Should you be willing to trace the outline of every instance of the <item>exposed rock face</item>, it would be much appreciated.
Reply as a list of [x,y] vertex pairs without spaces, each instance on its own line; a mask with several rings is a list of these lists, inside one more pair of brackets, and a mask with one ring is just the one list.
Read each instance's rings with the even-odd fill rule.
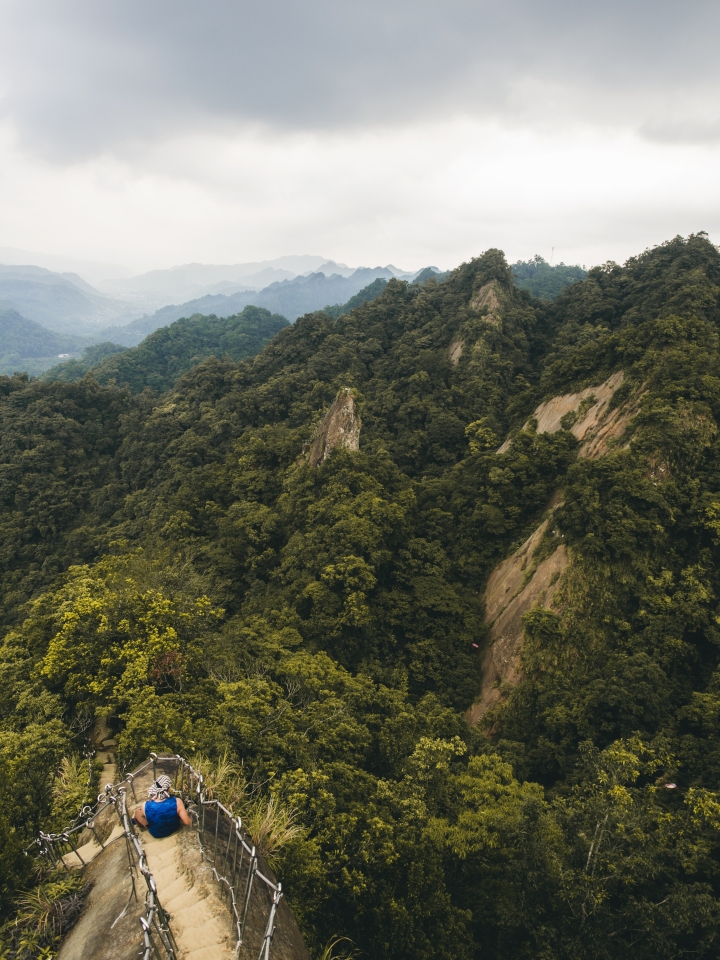
[[570,561],[568,551],[564,544],[560,544],[551,555],[533,566],[533,558],[550,522],[546,519],[517,551],[495,568],[488,581],[485,593],[485,622],[491,624],[481,655],[482,680],[479,698],[467,712],[466,719],[469,725],[476,725],[503,697],[508,687],[516,686],[523,678],[520,659],[524,640],[523,615],[536,606],[549,607]]
[[318,429],[310,450],[309,461],[311,466],[316,467],[325,460],[336,447],[340,446],[352,451],[359,451],[359,444],[361,423],[355,412],[354,400],[350,388],[345,388],[339,391],[335,399],[329,408]]
[[[536,606],[551,607],[562,578],[571,560],[566,545],[560,543],[551,554],[538,563],[533,558],[548,528],[549,520],[545,520],[515,553],[496,567],[488,581],[485,592],[485,620],[490,629],[481,653],[482,677],[480,695],[465,716],[469,724],[474,725],[503,698],[507,690],[522,681],[521,656],[524,639],[522,616]],[[534,412],[538,433],[553,433],[562,428],[562,420],[567,414],[577,413],[570,430],[581,443],[578,456],[597,458],[611,450],[610,441],[621,436],[637,411],[643,393],[642,389],[624,404],[608,412],[610,401],[624,379],[624,371],[618,371],[600,385],[553,398],[539,405]],[[497,452],[502,453],[508,450],[512,442],[508,438]],[[550,509],[557,507],[560,493],[555,502],[550,504]]]
[[496,281],[491,281],[481,287],[479,291],[471,298],[470,307],[478,312],[487,311],[485,319],[493,323],[500,321],[500,299],[498,294]]
[[[593,458],[608,452],[608,440],[621,435],[637,408],[626,406],[620,407],[608,414],[607,409],[614,393],[624,380],[624,371],[618,371],[601,384],[578,392],[555,397],[539,405],[533,415],[537,422],[537,433],[553,433],[561,429],[563,418],[568,414],[575,412],[579,415],[570,430],[582,443],[579,455]],[[508,438],[496,452],[503,453],[509,449],[512,441]]]
[[464,342],[460,339],[456,339],[450,344],[448,353],[450,361],[454,365],[458,364],[463,351]]

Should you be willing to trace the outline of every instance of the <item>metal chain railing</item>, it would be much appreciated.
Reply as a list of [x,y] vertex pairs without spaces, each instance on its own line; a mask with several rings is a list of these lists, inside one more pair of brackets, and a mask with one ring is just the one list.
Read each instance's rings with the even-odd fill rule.
[[127,786],[130,786],[136,800],[133,782],[136,776],[153,763],[152,758],[118,784],[107,784],[94,806],[85,806],[70,827],[58,834],[41,832],[35,842],[25,853],[35,849],[36,855],[46,858],[57,868],[63,867],[70,874],[68,856],[75,855],[82,871],[91,860],[84,860],[77,845],[77,837],[84,829],[89,829],[102,852],[107,846],[97,828],[96,819],[99,813],[113,806],[123,829],[121,836],[125,839],[131,885],[128,903],[118,919],[124,916],[133,900],[139,901],[135,879],[138,869],[145,881],[146,889],[144,914],[140,916],[143,943],[140,954],[143,960],[177,960],[178,952],[177,945],[169,923],[169,917],[160,903],[155,880],[148,866],[145,850],[135,831],[134,826],[127,812]]
[[79,834],[88,829],[102,852],[107,846],[97,828],[96,818],[109,804],[113,806],[123,827],[132,887],[124,915],[133,899],[138,900],[134,874],[138,868],[146,882],[145,915],[140,917],[144,941],[143,960],[177,960],[177,948],[167,915],[160,904],[154,879],[148,867],[144,848],[127,813],[127,792],[129,788],[138,803],[134,781],[152,765],[153,780],[157,779],[159,770],[168,773],[174,771],[174,792],[187,801],[190,814],[193,819],[202,856],[209,863],[222,894],[226,894],[234,917],[237,942],[235,950],[237,955],[245,941],[252,893],[257,882],[265,887],[264,906],[268,914],[257,960],[270,960],[270,950],[276,926],[278,906],[283,895],[281,883],[275,883],[260,871],[258,852],[243,830],[241,818],[236,818],[219,800],[207,798],[202,774],[180,755],[162,756],[152,753],[147,761],[117,784],[107,784],[95,805],[84,807],[70,827],[58,834],[41,832],[26,853],[34,852],[69,872],[68,855],[74,854],[83,870],[90,861],[82,858],[77,841]]
[[282,897],[282,885],[274,882],[260,871],[258,852],[243,830],[241,818],[235,816],[218,799],[207,799],[203,775],[181,756],[161,757],[151,754],[156,778],[158,762],[164,766],[174,763],[176,767],[174,788],[175,792],[191,801],[190,813],[195,822],[199,845],[203,856],[212,866],[213,874],[220,887],[228,896],[235,921],[237,939],[236,952],[240,951],[244,941],[252,892],[256,881],[265,886],[268,914],[258,960],[270,960],[270,949],[275,931],[278,906]]

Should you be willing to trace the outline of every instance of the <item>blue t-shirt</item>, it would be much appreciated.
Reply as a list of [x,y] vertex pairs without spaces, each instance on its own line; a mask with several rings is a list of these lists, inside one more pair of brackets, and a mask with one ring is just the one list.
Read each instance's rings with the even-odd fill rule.
[[148,824],[148,829],[151,835],[156,838],[162,838],[170,835],[180,826],[181,822],[177,810],[177,797],[171,796],[160,802],[150,800],[145,803],[145,814]]

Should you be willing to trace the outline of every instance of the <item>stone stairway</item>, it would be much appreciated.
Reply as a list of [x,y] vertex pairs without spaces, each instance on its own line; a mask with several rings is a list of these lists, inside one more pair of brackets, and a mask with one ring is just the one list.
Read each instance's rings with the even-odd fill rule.
[[[176,943],[178,960],[257,960],[271,912],[276,881],[261,856],[257,874],[269,877],[270,890],[261,881],[254,884],[248,904],[244,941],[238,952],[236,945],[236,920],[225,886],[218,883],[207,854],[214,860],[217,844],[217,827],[212,826],[215,844],[203,855],[195,827],[183,827],[170,837],[155,840],[145,829],[136,831],[136,838],[142,845],[147,867],[157,890],[157,899],[169,916],[169,925]],[[58,948],[57,960],[137,960],[142,939],[141,920],[145,918],[147,885],[137,866],[130,873],[129,862],[137,863],[137,851],[118,822],[118,805],[111,801],[97,811],[92,828],[103,844],[102,848],[89,827],[75,834],[79,848],[63,858],[68,868],[82,868],[90,890],[83,913]],[[275,918],[275,934],[272,944],[272,960],[311,960],[286,900],[281,897]],[[144,799],[155,775],[153,764],[144,764],[112,794],[124,793],[128,816]],[[116,781],[114,743],[107,738],[98,749],[104,765],[100,786]],[[157,758],[157,772],[172,772],[172,758]],[[211,823],[216,807],[211,807]]]
[[170,915],[170,925],[176,939],[181,960],[231,960],[234,955],[234,941],[231,936],[234,926],[230,911],[219,895],[219,889],[207,864],[202,861],[194,832],[189,827],[167,838],[154,839],[146,831],[142,835],[149,867],[155,879],[161,904]]

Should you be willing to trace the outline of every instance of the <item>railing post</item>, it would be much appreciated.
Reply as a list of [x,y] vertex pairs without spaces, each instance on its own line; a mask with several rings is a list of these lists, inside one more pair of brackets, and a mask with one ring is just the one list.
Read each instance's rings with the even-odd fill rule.
[[237,862],[238,845],[242,849],[241,845],[240,832],[241,821],[239,817],[232,832],[235,837],[235,845],[233,862],[232,873],[232,881],[231,885],[233,889],[233,894],[235,891],[235,885]]
[[277,906],[282,895],[281,883],[274,892],[271,909],[265,933],[259,955],[258,960],[269,960],[269,955],[270,947],[275,931],[275,919]]
[[134,785],[134,774],[129,773],[126,778],[129,782],[131,787],[134,799],[137,804],[138,800]]
[[67,843],[71,846],[73,853],[76,855],[82,866],[86,865],[79,853],[77,847],[75,843],[71,838],[73,834],[63,834],[62,837],[63,841]]
[[217,861],[218,837],[220,817],[220,810],[219,803],[215,800],[216,817],[215,838],[213,860],[213,864],[216,865]]
[[251,853],[245,892],[244,897],[242,914],[240,922],[240,943],[242,943],[242,939],[244,935],[244,930],[254,878],[257,868],[257,863],[256,848],[253,847]]
[[91,831],[97,843],[98,843],[102,850],[106,849],[104,843],[99,837],[95,829],[95,823],[94,819],[87,821],[87,825]]

